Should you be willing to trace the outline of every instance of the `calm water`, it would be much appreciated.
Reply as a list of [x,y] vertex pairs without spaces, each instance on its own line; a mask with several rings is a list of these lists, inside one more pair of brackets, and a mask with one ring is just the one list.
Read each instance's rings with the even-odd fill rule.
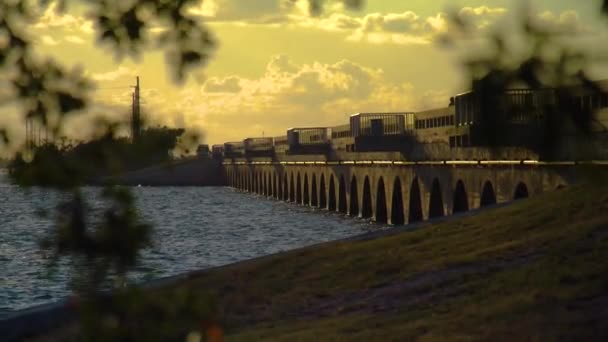
[[[141,265],[137,269],[137,277],[154,278],[173,275],[187,271],[215,266],[326,241],[347,237],[382,228],[362,220],[347,218],[337,214],[315,210],[239,192],[228,188],[178,187],[172,188],[133,187],[144,220],[155,225],[155,241],[161,242],[145,252]],[[62,265],[55,273],[46,272],[44,255],[39,250],[37,242],[52,226],[51,220],[35,214],[39,209],[52,209],[60,195],[40,188],[25,192],[0,179],[0,316],[14,310],[58,300],[69,294],[66,275],[67,267]],[[95,198],[100,189],[86,188],[87,198]],[[91,203],[94,207],[100,203]]]

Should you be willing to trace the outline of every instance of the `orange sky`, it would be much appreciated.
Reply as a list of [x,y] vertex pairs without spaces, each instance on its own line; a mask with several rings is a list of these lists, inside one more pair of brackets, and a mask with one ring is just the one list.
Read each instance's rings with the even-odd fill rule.
[[[136,75],[141,76],[143,106],[146,116],[152,123],[180,126],[203,131],[206,142],[211,144],[257,136],[283,136],[287,127],[334,125],[346,123],[349,114],[366,111],[409,111],[448,105],[450,95],[467,89],[456,51],[443,48],[436,43],[436,38],[447,31],[445,11],[454,10],[464,17],[470,18],[479,32],[484,32],[497,23],[506,23],[517,11],[520,1],[508,0],[431,1],[427,0],[369,0],[366,7],[358,11],[349,11],[334,3],[328,6],[321,17],[309,17],[302,0],[290,7],[285,6],[286,0],[206,0],[191,9],[191,13],[207,23],[219,43],[213,57],[205,68],[197,71],[188,83],[180,87],[172,82],[161,53],[149,50],[138,60],[125,59],[117,61],[109,51],[101,49],[94,44],[94,26],[83,14],[86,9],[70,7],[68,13],[59,14],[51,7],[31,28],[40,53],[49,54],[66,65],[80,65],[97,84],[99,90],[95,94],[96,108],[102,108],[113,116],[127,116],[130,109],[130,88]],[[535,17],[545,24],[595,35],[603,30],[597,16],[598,0],[573,1],[531,0]],[[14,125],[15,115],[6,115],[4,121],[13,123],[12,135],[18,138],[23,134],[22,125]],[[83,123],[73,123],[70,129],[72,135],[84,134]]]

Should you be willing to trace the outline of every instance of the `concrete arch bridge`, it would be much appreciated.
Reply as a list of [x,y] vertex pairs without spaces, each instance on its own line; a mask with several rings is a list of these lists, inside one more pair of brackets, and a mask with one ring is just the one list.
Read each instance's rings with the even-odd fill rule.
[[502,161],[464,161],[402,162],[398,161],[282,162],[224,161],[224,171],[228,186],[277,199],[370,219],[377,222],[397,225],[411,223],[531,196],[562,187],[575,181],[575,162],[544,163],[533,161]]

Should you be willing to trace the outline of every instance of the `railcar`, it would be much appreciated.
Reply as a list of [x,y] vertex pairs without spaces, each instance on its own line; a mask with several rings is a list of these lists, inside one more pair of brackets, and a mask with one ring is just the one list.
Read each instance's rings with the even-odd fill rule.
[[448,107],[435,109],[418,112],[415,115],[414,126],[416,138],[419,143],[450,143],[450,136],[454,136],[456,134],[455,123],[455,106],[450,106]]
[[414,129],[414,112],[400,112],[398,113],[357,113],[350,116],[350,122],[352,137],[373,136],[402,135],[408,130]]
[[263,156],[272,156],[274,153],[274,140],[270,137],[260,137],[256,138],[248,138],[243,141],[246,156],[256,157]]
[[499,94],[491,95],[483,95],[472,91],[454,96],[456,134],[450,137],[455,146],[484,146],[488,145],[509,146],[536,146],[541,139],[540,129],[544,127],[546,116],[546,109],[548,105],[556,105],[556,94],[554,89],[507,89]]
[[212,157],[217,160],[222,158],[224,155],[224,145],[222,144],[217,144],[212,146]]
[[331,148],[333,151],[344,152],[352,152],[355,148],[355,144],[354,139],[352,133],[352,129],[350,124],[343,125],[337,126],[330,128],[331,134]]
[[401,151],[405,148],[409,148],[413,143],[415,115],[413,112],[398,112],[396,113],[358,113],[350,116],[351,133],[354,139],[354,147],[350,151],[362,152],[385,151]]
[[233,158],[244,157],[245,155],[245,147],[244,142],[240,141],[242,142],[229,142],[224,144],[224,156],[228,158]]
[[326,127],[310,127],[308,128],[292,128],[287,131],[287,136],[289,148],[288,153],[293,154],[324,154],[329,152],[331,136],[330,135],[330,130]]
[[[427,151],[446,151],[450,154],[449,148],[476,146],[534,147],[541,143],[544,135],[550,107],[568,108],[574,111],[591,111],[597,113],[591,129],[608,134],[608,95],[595,92],[580,86],[569,89],[567,99],[560,97],[560,92],[554,89],[508,89],[497,94],[483,94],[470,91],[456,95],[450,99],[450,106],[417,112],[357,113],[350,116],[347,124],[331,127],[290,128],[284,136],[269,138],[249,138],[244,141],[224,144],[222,154],[227,157],[256,156],[280,154],[326,154],[332,152],[365,152],[398,151],[404,153],[407,157],[420,155],[425,158]],[[598,86],[608,89],[608,81],[598,82]],[[574,127],[567,128],[563,134],[574,134]],[[213,156],[217,155],[214,145]]]
[[283,136],[278,136],[273,138],[274,146],[274,150],[275,154],[285,154],[289,151],[289,146],[288,142],[287,135]]

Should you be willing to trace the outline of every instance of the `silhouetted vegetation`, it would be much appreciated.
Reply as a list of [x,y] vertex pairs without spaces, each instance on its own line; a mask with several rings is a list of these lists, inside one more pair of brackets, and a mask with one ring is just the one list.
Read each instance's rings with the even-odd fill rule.
[[[10,165],[11,177],[23,186],[42,185],[62,190],[70,197],[57,206],[55,230],[41,245],[57,258],[68,256],[74,260],[74,288],[83,299],[75,304],[84,322],[84,338],[92,340],[163,340],[201,327],[201,320],[214,323],[216,311],[212,301],[188,292],[150,298],[125,285],[127,271],[137,264],[139,253],[153,241],[153,228],[141,221],[129,189],[106,187],[102,198],[108,205],[94,225],[87,218],[87,202],[79,189],[88,177],[113,174],[150,164],[167,161],[180,131],[150,129],[141,144],[132,145],[125,138],[117,138],[110,127],[101,137],[75,146],[46,144],[32,150],[21,151]],[[596,234],[597,223],[580,227],[573,222],[566,226],[555,223],[561,230],[554,235],[540,234],[524,239],[537,226],[521,221],[522,205],[506,210],[505,215],[514,219],[515,230],[486,226],[497,222],[496,217],[480,216],[481,224],[465,231],[446,226],[444,230],[456,233],[433,236],[435,231],[422,231],[410,236],[393,238],[387,245],[374,241],[359,244],[351,254],[334,256],[336,248],[324,250],[313,261],[299,257],[288,260],[287,267],[279,270],[276,265],[250,266],[247,274],[263,270],[268,281],[233,285],[233,274],[217,274],[198,282],[204,287],[217,286],[216,280],[225,278],[226,287],[216,292],[218,296],[228,295],[235,308],[244,312],[264,294],[271,305],[259,310],[261,316],[282,317],[283,310],[275,301],[282,301],[295,309],[297,304],[305,305],[301,290],[310,294],[318,289],[307,286],[302,290],[302,283],[310,283],[315,271],[303,272],[310,265],[327,267],[315,280],[323,290],[314,298],[325,298],[341,289],[373,288],[379,286],[378,270],[384,269],[381,280],[406,279],[416,272],[427,271],[458,259],[462,263],[513,251],[525,256],[530,247],[554,244],[568,257],[572,251],[579,252],[571,270],[562,270],[555,276],[541,272],[561,267],[561,255],[540,255],[538,261],[527,265],[525,269],[510,269],[486,282],[467,276],[468,283],[458,282],[464,293],[476,290],[505,294],[516,289],[530,297],[515,303],[495,303],[488,313],[503,318],[501,307],[542,308],[534,318],[539,332],[546,332],[545,326],[558,326],[562,321],[540,319],[551,312],[550,299],[560,299],[560,304],[574,303],[576,298],[598,289],[601,282],[606,283],[604,266],[586,262],[589,252],[605,254],[605,240],[595,243],[587,238]],[[572,86],[581,86],[598,94],[605,94],[589,78],[586,67],[595,57],[563,45],[559,38],[564,35],[535,25],[526,9],[520,16],[526,54],[514,55],[505,42],[507,33],[492,33],[493,52],[483,58],[475,58],[466,63],[471,79],[471,89],[481,95],[481,113],[499,113],[495,100],[505,89],[522,84],[532,89],[555,88],[565,101],[549,105],[550,116],[543,122],[545,146],[548,150],[559,145],[565,125],[572,124],[582,132],[589,132],[592,113],[583,108],[574,108]],[[6,76],[6,94],[0,100],[20,105],[24,116],[46,127],[53,139],[61,138],[66,118],[83,112],[89,102],[90,81],[77,69],[70,69],[34,54],[34,44],[27,34],[27,24],[35,19],[35,14],[48,8],[50,1],[31,2],[24,0],[0,1],[0,26],[6,46],[0,50],[0,72]],[[215,41],[200,19],[189,16],[186,8],[196,1],[137,0],[130,2],[102,0],[81,1],[96,24],[96,39],[120,56],[137,56],[152,45],[166,53],[166,61],[175,82],[183,83],[193,68],[204,65],[214,51]],[[403,336],[412,337],[422,330],[460,327],[458,317],[444,316],[445,320],[429,327],[411,320]],[[485,129],[489,145],[495,145],[498,137],[509,132],[500,130],[503,117],[489,114]],[[473,298],[474,305],[446,297],[442,310],[457,312],[464,307],[473,315],[479,315],[478,305],[484,298]],[[562,292],[558,286],[572,277],[594,279],[591,288],[580,284],[571,291]],[[572,208],[564,206],[534,212],[543,224]],[[383,324],[363,315],[361,320],[336,322],[341,329],[360,329],[362,324]],[[601,212],[606,202],[575,202],[590,215]],[[265,337],[267,331],[276,332],[273,327],[261,327],[256,331],[241,331],[245,338]],[[546,282],[546,287],[529,289],[529,284],[520,280],[529,276]],[[310,0],[312,14],[322,12],[324,1]],[[110,300],[100,292],[109,282],[114,289],[114,299]],[[353,261],[358,272],[345,273],[343,268],[334,267]],[[454,22],[465,34],[471,31],[461,18],[454,17]],[[157,36],[147,34],[155,24],[167,30]],[[506,323],[497,332],[523,333]],[[604,0],[599,10],[608,18],[608,0]],[[353,8],[362,4],[361,0],[342,0]],[[586,194],[573,191],[572,196],[553,200],[564,201]],[[411,271],[400,271],[404,260],[409,260]],[[509,246],[502,246],[506,234],[514,238]],[[552,298],[546,299],[540,292],[554,289]],[[504,281],[512,281],[520,287],[503,288]],[[377,260],[379,250],[395,251]],[[294,276],[293,270],[306,275],[302,280]],[[525,327],[531,324],[523,317],[518,323]],[[3,129],[0,134],[6,143],[11,143]],[[483,325],[466,326],[474,333]],[[449,249],[449,256],[436,254]],[[396,259],[393,269],[386,262]],[[361,257],[369,249],[369,259]],[[580,211],[571,212],[584,219]],[[578,240],[562,239],[565,235]],[[474,254],[484,245],[487,249]],[[547,55],[546,50],[559,52]]]
[[175,129],[158,127],[144,129],[136,143],[125,137],[116,137],[110,134],[85,142],[74,144],[59,144],[47,143],[34,149],[32,160],[28,162],[24,160],[23,154],[19,153],[8,165],[10,176],[19,184],[25,186],[40,185],[38,186],[69,188],[76,187],[103,177],[115,176],[128,171],[152,165],[169,162],[172,158],[171,152],[177,147],[179,137],[184,133],[185,129]]
[[[185,328],[181,321],[188,310],[178,308],[175,304],[182,303],[191,309],[204,310],[193,301],[168,301],[156,306],[142,297],[128,295],[130,290],[124,287],[128,270],[136,264],[140,251],[151,242],[152,228],[141,221],[129,189],[108,187],[103,192],[103,199],[108,205],[95,225],[86,219],[87,203],[79,188],[88,177],[115,173],[144,165],[168,160],[168,152],[174,147],[176,131],[148,130],[148,138],[134,145],[114,136],[115,124],[109,124],[99,138],[75,146],[62,142],[57,145],[47,144],[32,149],[26,148],[17,154],[10,167],[12,180],[24,186],[41,185],[58,189],[66,193],[55,214],[55,230],[42,244],[44,248],[53,252],[54,258],[68,256],[74,260],[72,276],[76,291],[84,300],[75,306],[84,320],[84,338],[88,340],[120,339],[126,341],[148,336],[154,341],[168,336],[159,332],[168,326]],[[0,28],[3,46],[0,52],[0,71],[4,77],[2,83],[5,91],[0,96],[0,103],[11,103],[22,109],[23,117],[44,128],[50,134],[50,141],[60,141],[67,117],[83,114],[89,102],[91,83],[78,68],[68,69],[53,60],[35,53],[34,42],[28,32],[28,24],[51,6],[52,1],[0,1]],[[187,7],[196,4],[197,0],[166,1],[162,0],[108,1],[59,1],[59,12],[76,2],[85,7],[87,15],[94,21],[96,40],[122,58],[128,56],[135,57],[152,48],[165,52],[165,60],[176,83],[183,83],[194,68],[204,65],[214,51],[215,41],[201,19],[188,14]],[[143,326],[126,327],[118,314],[132,312],[133,307],[162,319],[154,321],[142,320]],[[100,290],[110,284],[115,291],[116,298],[125,298],[126,307],[103,301]],[[310,0],[312,14],[318,13],[323,9],[322,0]],[[0,137],[5,144],[13,143],[5,129],[0,129]],[[160,35],[150,35],[150,28],[161,27],[165,30]],[[350,6],[357,6],[361,0],[339,0]],[[180,324],[175,318],[176,312],[180,312]]]
[[[463,62],[470,80],[470,89],[475,95],[475,103],[482,117],[480,131],[485,144],[492,147],[500,147],[512,137],[521,134],[523,129],[528,129],[530,147],[538,150],[544,159],[553,159],[571,135],[589,136],[592,132],[592,126],[595,116],[595,108],[581,104],[581,94],[592,97],[603,98],[608,95],[608,89],[602,89],[588,73],[592,63],[605,63],[605,51],[589,44],[586,49],[573,43],[583,34],[574,30],[556,29],[540,23],[531,9],[525,3],[515,17],[517,25],[502,29],[496,28],[483,37],[490,46],[476,50]],[[479,32],[475,25],[453,12],[450,17],[451,30],[442,41],[450,46],[466,40],[479,38]],[[517,104],[505,102],[505,91],[516,88],[533,90],[541,95],[537,103]],[[511,115],[522,111],[530,114],[526,125],[513,125]],[[608,1],[604,1],[601,10],[604,15],[608,15]],[[534,117],[539,111],[546,114],[542,118]]]

